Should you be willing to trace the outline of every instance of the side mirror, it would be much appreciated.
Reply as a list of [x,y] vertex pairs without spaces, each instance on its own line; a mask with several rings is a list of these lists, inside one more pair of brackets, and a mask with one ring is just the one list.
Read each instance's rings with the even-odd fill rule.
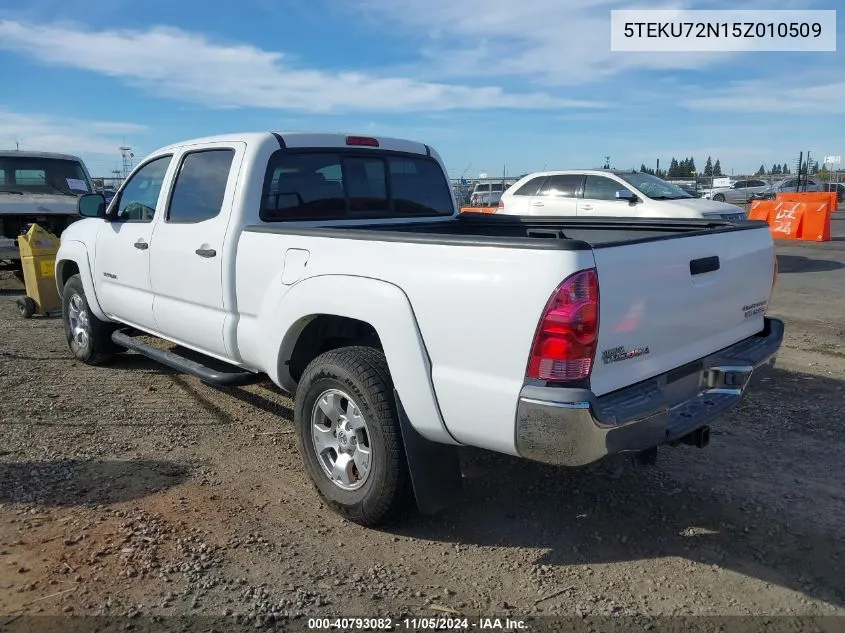
[[628,201],[630,203],[636,202],[638,199],[634,193],[627,189],[626,189],[616,191],[615,195],[616,199]]
[[104,196],[99,193],[89,193],[79,197],[77,202],[78,212],[82,217],[99,218],[105,218],[106,212],[106,202]]

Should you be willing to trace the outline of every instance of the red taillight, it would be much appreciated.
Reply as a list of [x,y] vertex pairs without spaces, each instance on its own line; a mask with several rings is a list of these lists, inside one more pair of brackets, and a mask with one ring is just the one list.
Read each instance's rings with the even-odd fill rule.
[[346,144],[350,146],[358,146],[379,147],[379,143],[376,138],[359,136],[346,136]]
[[547,304],[535,334],[526,374],[528,378],[550,381],[575,381],[587,378],[591,372],[597,344],[599,299],[597,274],[595,269],[588,269],[571,275],[559,285]]
[[497,210],[501,210],[504,209],[504,204],[503,200],[500,199],[498,202],[497,206]]

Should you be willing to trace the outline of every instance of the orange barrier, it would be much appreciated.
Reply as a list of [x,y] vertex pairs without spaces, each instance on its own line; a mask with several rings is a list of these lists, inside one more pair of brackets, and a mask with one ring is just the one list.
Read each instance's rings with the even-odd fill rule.
[[749,220],[761,220],[767,222],[770,214],[778,206],[780,206],[777,201],[771,200],[764,201],[756,201],[752,202],[747,218]]
[[837,211],[838,205],[838,197],[836,192],[803,192],[801,193],[780,193],[775,196],[778,201],[795,202],[826,202],[830,213]]
[[748,215],[748,220],[762,220],[768,223],[773,237],[777,239],[792,239],[808,241],[826,242],[831,240],[830,230],[831,210],[829,200],[805,201],[780,200],[768,201],[754,201]]
[[460,210],[461,213],[480,213],[491,214],[496,213],[498,207],[494,206],[489,207],[462,207]]

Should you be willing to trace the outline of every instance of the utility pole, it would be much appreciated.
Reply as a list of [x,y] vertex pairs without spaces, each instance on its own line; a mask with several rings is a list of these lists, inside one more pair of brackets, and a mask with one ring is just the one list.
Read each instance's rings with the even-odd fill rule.
[[808,188],[809,184],[809,176],[811,169],[812,162],[810,152],[808,149],[807,156],[807,170],[805,178],[805,183],[804,191],[806,192]]

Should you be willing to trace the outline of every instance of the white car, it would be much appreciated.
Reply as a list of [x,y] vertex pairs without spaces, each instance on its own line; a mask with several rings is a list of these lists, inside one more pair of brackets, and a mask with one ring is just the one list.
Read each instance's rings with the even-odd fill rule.
[[624,217],[663,218],[689,218],[740,221],[746,218],[744,211],[731,204],[694,197],[679,187],[654,176],[642,172],[597,170],[568,170],[532,173],[522,178],[503,194],[498,206],[497,214],[532,216]]
[[745,203],[755,198],[756,195],[767,193],[771,187],[767,182],[757,179],[751,179],[747,180],[740,180],[733,183],[728,187],[718,187],[710,189],[703,193],[703,197],[722,202]]
[[[64,231],[56,260],[56,283],[62,295],[64,331],[72,356],[93,366],[128,348],[212,384],[233,386],[265,376],[294,397],[294,426],[304,467],[328,506],[365,526],[383,522],[414,500],[427,513],[457,500],[462,483],[458,447],[469,446],[562,466],[581,466],[622,451],[652,462],[659,445],[707,445],[710,421],[739,404],[753,372],[771,365],[783,339],[783,322],[765,316],[777,273],[769,227],[758,223],[661,225],[607,219],[591,222],[459,214],[440,155],[425,144],[398,139],[324,134],[267,132],[196,139],[161,148],[139,163],[108,206],[100,193],[80,198],[80,220]],[[169,350],[136,337],[140,332],[177,344]]]
[[486,182],[476,183],[470,197],[470,206],[477,207],[481,207],[496,206],[501,198],[503,192],[509,188],[514,182],[503,182]]

